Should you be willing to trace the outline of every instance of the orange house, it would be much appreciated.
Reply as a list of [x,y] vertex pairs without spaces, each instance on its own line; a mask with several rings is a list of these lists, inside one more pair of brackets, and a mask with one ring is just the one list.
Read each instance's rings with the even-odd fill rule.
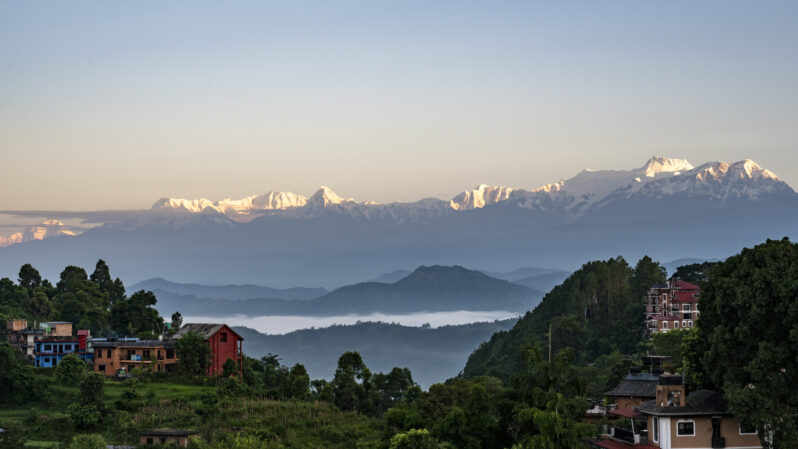
[[106,341],[94,341],[92,345],[94,353],[94,371],[109,377],[114,376],[121,372],[128,373],[138,367],[157,372],[170,370],[177,361],[173,342],[169,341],[126,339],[110,339]]

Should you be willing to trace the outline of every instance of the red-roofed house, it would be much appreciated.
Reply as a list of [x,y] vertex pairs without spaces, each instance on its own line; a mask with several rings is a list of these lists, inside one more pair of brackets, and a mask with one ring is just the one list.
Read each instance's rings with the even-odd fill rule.
[[211,349],[211,363],[208,369],[208,375],[213,376],[223,374],[223,365],[229,359],[234,360],[238,367],[239,375],[242,369],[243,338],[234,331],[228,326],[224,324],[189,323],[184,325],[171,337],[175,340],[190,332],[194,332],[199,334],[204,337],[205,341]]
[[671,280],[667,283],[655,285],[648,290],[646,298],[646,317],[647,327],[650,333],[666,332],[675,329],[692,328],[699,315],[698,302],[700,295],[700,290],[697,285],[679,280]]

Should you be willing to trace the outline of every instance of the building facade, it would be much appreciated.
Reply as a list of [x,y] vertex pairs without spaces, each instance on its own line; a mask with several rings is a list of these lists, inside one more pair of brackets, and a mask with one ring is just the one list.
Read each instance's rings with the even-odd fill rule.
[[687,394],[681,375],[663,375],[657,386],[656,399],[645,403],[635,409],[646,418],[648,443],[660,449],[691,448],[737,448],[756,449],[762,447],[756,430],[744,427],[728,410],[728,404],[721,392],[709,390],[698,390]]
[[647,329],[651,333],[667,332],[674,329],[693,328],[699,316],[698,303],[700,296],[700,289],[697,285],[684,281],[672,279],[666,283],[653,286],[648,291],[646,297],[646,308],[645,312]]
[[27,325],[27,320],[21,319],[16,319],[7,321],[6,329],[8,337],[8,341],[11,347],[22,352],[29,361],[33,361],[35,356],[35,341],[44,335],[43,329],[30,329]]
[[627,418],[623,425],[613,422],[599,440],[591,442],[593,447],[607,449],[713,449],[717,448],[736,449],[758,449],[762,447],[756,430],[745,427],[729,412],[727,402],[721,392],[709,390],[698,390],[688,394],[681,375],[664,374],[659,376],[654,386],[654,399],[648,400],[633,408],[619,409],[613,413],[618,417]]
[[[64,357],[70,354],[77,354],[84,362],[91,363],[93,355],[89,348],[90,332],[86,330],[78,330],[78,337],[72,337],[72,322],[42,322],[38,329],[27,329],[19,332],[28,337],[27,345],[32,344],[34,366],[42,368],[55,368]],[[25,351],[29,350],[30,346],[26,346]]]
[[140,443],[141,446],[164,445],[170,445],[170,447],[188,447],[190,436],[194,433],[192,432],[180,430],[159,430],[157,431],[144,431],[139,433]]
[[140,340],[133,338],[120,338],[116,339],[95,340],[92,345],[94,362],[93,370],[106,376],[110,377],[128,374],[135,368],[141,368],[147,371],[159,372],[172,370],[177,361],[174,346],[172,341],[148,340]]
[[189,323],[184,325],[174,334],[173,339],[178,339],[190,332],[194,332],[203,337],[206,343],[211,348],[211,362],[206,373],[211,376],[220,375],[223,373],[223,365],[229,359],[235,361],[240,375],[242,367],[243,338],[225,324]]

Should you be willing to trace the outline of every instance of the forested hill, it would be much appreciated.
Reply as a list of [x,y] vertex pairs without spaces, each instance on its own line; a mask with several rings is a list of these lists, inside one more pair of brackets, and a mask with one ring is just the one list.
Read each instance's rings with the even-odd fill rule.
[[290,300],[307,300],[320,297],[328,291],[319,287],[315,288],[299,287],[280,289],[254,285],[205,285],[189,283],[185,284],[174,282],[161,278],[152,278],[130,286],[131,291],[145,290],[150,291],[161,291],[179,295],[189,295],[201,298],[236,300],[258,299],[267,298]]
[[539,344],[542,348],[548,344],[549,324],[552,332],[552,348],[554,353],[565,347],[572,347],[581,361],[592,361],[599,355],[618,350],[626,354],[632,353],[644,334],[644,319],[643,296],[648,286],[665,281],[665,273],[663,267],[644,256],[633,269],[622,257],[602,261],[588,262],[544,296],[542,302],[532,311],[527,313],[512,329],[494,334],[489,341],[482,344],[469,358],[464,370],[465,377],[484,375],[495,376],[507,381],[513,373],[521,372],[525,365],[522,355],[522,349],[525,344]]
[[412,327],[386,323],[366,322],[353,325],[339,325],[318,329],[306,329],[283,335],[267,335],[248,328],[235,328],[245,339],[245,351],[249,357],[259,358],[269,353],[278,354],[282,363],[289,366],[302,362],[312,378],[332,378],[336,369],[338,357],[346,351],[358,351],[369,367],[376,371],[389,372],[394,366],[410,368],[414,381],[426,388],[434,383],[441,382],[458,374],[471,351],[495,332],[509,329],[518,319],[509,319],[500,321],[475,323],[434,328],[428,327]]
[[339,288],[318,298],[302,301],[279,299],[245,299],[235,300],[200,297],[157,289],[152,291],[158,296],[158,309],[166,315],[178,309],[183,315],[204,316],[227,316],[237,314],[245,314],[250,316],[269,315],[329,316],[351,314],[392,313],[396,314],[463,310],[478,311],[502,310],[519,314],[534,307],[543,295],[541,291],[488,276],[481,272],[457,266],[422,266],[395,283],[365,282]]
[[308,302],[316,312],[329,313],[344,309],[350,312],[363,313],[381,312],[396,313],[405,313],[409,311],[483,310],[523,311],[535,306],[543,292],[491,277],[479,271],[466,269],[460,266],[420,266],[407,276],[392,284],[369,282],[343,287],[314,300]]

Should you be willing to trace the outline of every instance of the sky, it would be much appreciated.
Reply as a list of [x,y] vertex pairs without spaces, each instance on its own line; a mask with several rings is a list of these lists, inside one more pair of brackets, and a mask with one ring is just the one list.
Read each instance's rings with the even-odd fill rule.
[[63,210],[143,209],[162,196],[217,199],[286,190],[310,196],[321,184],[362,201],[411,201],[430,196],[448,197],[482,183],[529,188],[572,176],[582,169],[627,169],[640,166],[652,155],[686,158],[696,165],[707,161],[753,159],[798,187],[798,1],[549,2],[381,1],[355,2],[179,1],[159,2],[53,1],[0,3],[0,209]]

